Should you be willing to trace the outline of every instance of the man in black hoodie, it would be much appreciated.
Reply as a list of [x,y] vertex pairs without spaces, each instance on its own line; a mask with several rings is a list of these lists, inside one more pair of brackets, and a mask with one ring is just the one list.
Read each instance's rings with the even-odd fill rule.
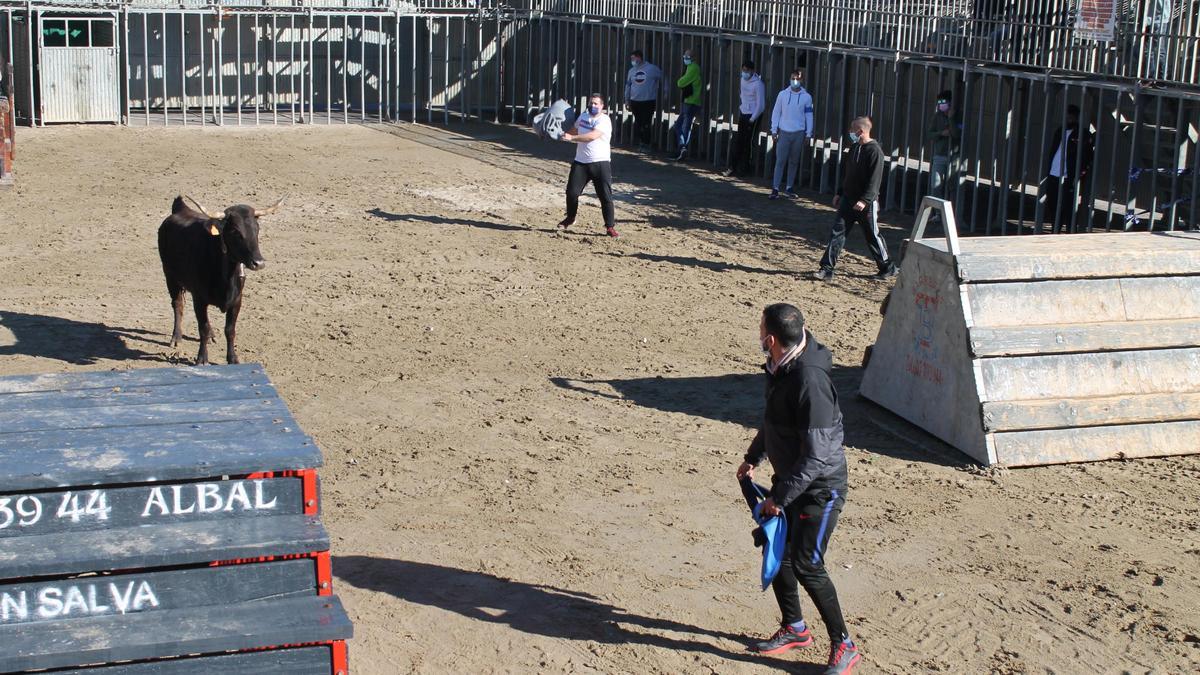
[[842,159],[844,170],[843,179],[832,204],[836,212],[828,245],[817,272],[813,272],[813,278],[823,281],[832,281],[838,257],[845,244],[847,229],[856,224],[861,225],[866,236],[868,247],[878,269],[876,278],[883,279],[896,275],[896,267],[889,257],[886,244],[880,235],[878,224],[878,199],[884,166],[884,156],[881,147],[871,136],[872,123],[869,117],[858,117],[851,122],[849,130],[851,149]]
[[784,513],[789,534],[780,569],[772,584],[782,615],[782,627],[770,638],[751,647],[760,654],[776,654],[814,643],[802,616],[798,588],[803,586],[820,614],[830,636],[831,651],[827,675],[848,675],[862,657],[847,631],[835,588],[824,566],[827,546],[845,501],[848,474],[843,445],[843,425],[837,394],[830,377],[833,356],[805,327],[803,314],[793,305],[779,303],[765,308],[760,324],[760,342],[767,359],[766,406],[763,423],[737,472],[738,479],[753,477],[754,468],[766,457],[774,472],[770,496],[763,502],[762,512],[769,516]]

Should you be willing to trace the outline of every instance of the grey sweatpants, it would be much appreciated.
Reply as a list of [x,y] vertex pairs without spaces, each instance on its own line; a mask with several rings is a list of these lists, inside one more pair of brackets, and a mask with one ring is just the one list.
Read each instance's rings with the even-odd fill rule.
[[[785,188],[793,189],[800,179],[800,160],[807,140],[804,131],[788,132],[781,131],[776,148],[776,155],[773,182],[773,189],[778,190]],[[785,168],[787,172],[787,182],[783,183]]]

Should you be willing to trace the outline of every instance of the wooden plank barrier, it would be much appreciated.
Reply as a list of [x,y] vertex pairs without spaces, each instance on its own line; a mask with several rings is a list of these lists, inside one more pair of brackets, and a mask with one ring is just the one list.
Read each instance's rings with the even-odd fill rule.
[[0,645],[0,673],[49,670],[94,675],[230,673],[346,674],[351,623],[333,590],[328,537],[320,521],[319,448],[299,428],[259,365],[0,377]]
[[[880,333],[870,351],[859,393],[953,445],[981,463],[1020,466],[1134,457],[1200,453],[1200,234],[1179,232],[1058,235],[958,239],[949,203],[926,197],[905,252],[896,285],[888,299]],[[935,211],[946,226],[946,239],[924,238],[923,233]]]

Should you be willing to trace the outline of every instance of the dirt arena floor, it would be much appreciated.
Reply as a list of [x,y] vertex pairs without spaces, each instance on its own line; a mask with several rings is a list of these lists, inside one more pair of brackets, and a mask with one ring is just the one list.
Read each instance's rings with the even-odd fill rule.
[[[819,672],[829,648],[816,618],[817,645],[784,658],[755,658],[744,651],[749,638],[772,632],[778,616],[772,596],[759,592],[750,521],[732,478],[761,411],[758,314],[769,301],[796,302],[836,357],[835,377],[845,408],[852,489],[829,556],[850,624],[866,655],[861,673],[1192,673],[1200,671],[1200,456],[987,472],[855,396],[862,350],[876,335],[886,285],[872,280],[861,235],[852,236],[845,274],[830,286],[793,277],[814,267],[830,212],[816,201],[768,202],[762,186],[721,180],[705,169],[621,155],[615,159],[621,239],[606,239],[593,201],[569,234],[555,233],[570,147],[536,141],[523,130],[468,124],[445,131],[422,126],[247,129],[64,127],[19,132],[16,188],[0,196],[0,374],[187,364],[195,355],[195,322],[188,316],[183,354],[169,352],[170,310],[155,247],[155,233],[175,194],[186,190],[211,208],[289,197],[279,215],[263,222],[262,249],[270,265],[249,278],[239,334],[242,360],[263,362],[299,421],[325,450],[324,509],[334,546],[336,586],[357,626],[350,653],[355,672],[368,674],[514,672],[694,673]],[[888,228],[893,251],[903,233]]]

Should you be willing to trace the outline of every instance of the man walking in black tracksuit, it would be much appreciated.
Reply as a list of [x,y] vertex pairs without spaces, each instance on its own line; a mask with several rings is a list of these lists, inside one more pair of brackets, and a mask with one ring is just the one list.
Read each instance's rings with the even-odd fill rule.
[[843,425],[837,394],[831,381],[832,355],[805,327],[803,314],[793,305],[779,303],[765,308],[760,324],[760,342],[767,359],[766,406],[763,423],[737,472],[738,479],[753,475],[754,468],[766,457],[774,472],[770,496],[761,504],[764,515],[785,514],[788,536],[781,567],[772,584],[782,615],[782,627],[770,638],[751,647],[760,654],[776,654],[813,644],[813,638],[802,616],[798,588],[803,585],[825,624],[832,645],[826,675],[848,675],[862,657],[848,634],[835,587],[825,568],[825,552],[846,498],[848,474],[843,445]]
[[851,122],[849,130],[851,148],[843,159],[844,167],[843,179],[833,202],[836,213],[828,245],[817,272],[813,273],[814,278],[824,281],[832,280],[838,258],[845,244],[847,230],[857,224],[863,228],[869,249],[878,269],[876,278],[883,279],[896,275],[896,267],[889,257],[886,244],[880,235],[878,224],[878,200],[884,165],[882,148],[871,136],[872,123],[869,117],[858,117]]

